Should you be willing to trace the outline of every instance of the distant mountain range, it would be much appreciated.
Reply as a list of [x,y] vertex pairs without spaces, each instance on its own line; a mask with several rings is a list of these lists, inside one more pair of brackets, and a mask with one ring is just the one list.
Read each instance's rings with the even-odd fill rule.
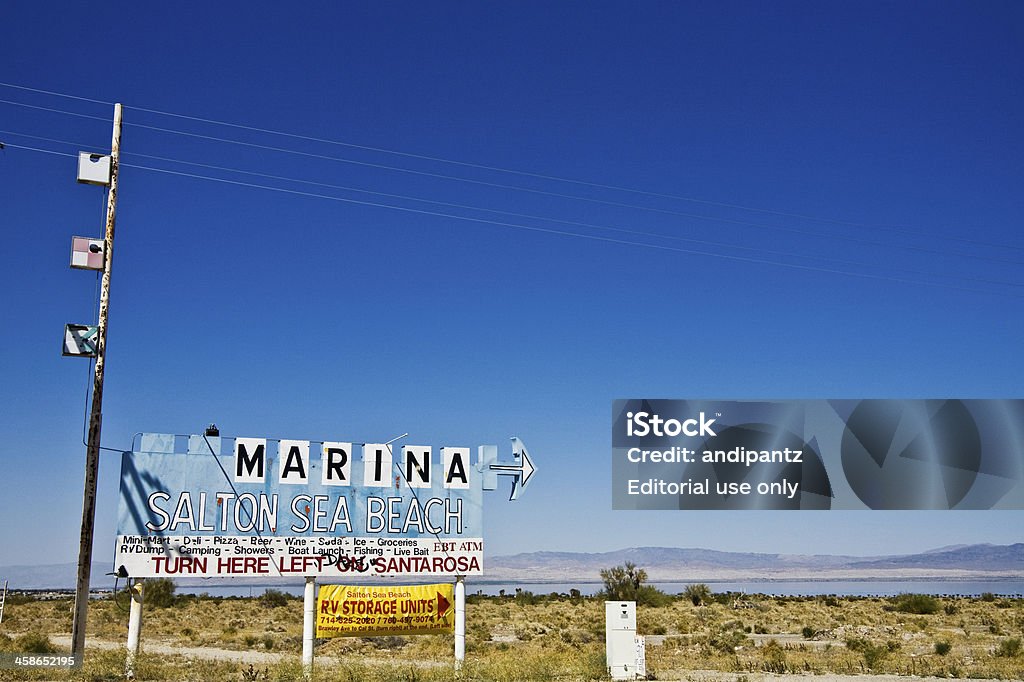
[[801,555],[731,552],[692,548],[640,547],[602,553],[537,552],[488,558],[485,562],[485,579],[500,581],[600,581],[600,570],[630,562],[646,570],[650,581],[675,582],[727,580],[819,579],[998,578],[1024,578],[1024,542],[1011,545],[980,544],[952,546],[915,554],[871,557],[834,555]]
[[[600,570],[630,562],[644,569],[652,582],[696,582],[754,580],[931,579],[992,579],[1007,578],[1024,579],[1024,542],[1010,545],[979,544],[950,546],[915,554],[867,557],[836,555],[797,555],[762,553],[728,552],[695,548],[641,547],[600,553],[536,552],[485,558],[483,580],[490,582],[600,582]],[[70,589],[75,585],[76,563],[0,567],[0,582],[7,580],[11,590]],[[109,589],[114,583],[109,564],[93,563],[92,589]],[[238,579],[240,583],[248,584],[254,580]]]
[[[74,589],[77,581],[77,563],[67,563],[63,564],[0,566],[0,590],[4,581],[7,581],[9,590],[17,590]],[[109,563],[93,562],[91,570],[91,589],[105,589],[113,586],[113,577],[104,575],[112,569]]]

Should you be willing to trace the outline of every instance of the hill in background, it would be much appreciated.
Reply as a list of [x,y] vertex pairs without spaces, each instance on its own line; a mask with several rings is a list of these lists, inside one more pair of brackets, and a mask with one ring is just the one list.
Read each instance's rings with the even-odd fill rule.
[[[630,562],[646,570],[652,582],[682,582],[728,580],[788,580],[1024,578],[1024,542],[1010,545],[984,544],[946,547],[915,554],[871,557],[832,555],[796,555],[761,553],[726,552],[695,548],[642,547],[599,553],[555,552],[535,552],[485,558],[483,578],[490,582],[600,582],[600,570]],[[75,586],[76,563],[0,567],[0,582],[7,580],[11,590],[71,589]],[[115,583],[109,563],[93,563],[91,589],[111,589]],[[231,579],[238,584],[275,582],[260,579]]]

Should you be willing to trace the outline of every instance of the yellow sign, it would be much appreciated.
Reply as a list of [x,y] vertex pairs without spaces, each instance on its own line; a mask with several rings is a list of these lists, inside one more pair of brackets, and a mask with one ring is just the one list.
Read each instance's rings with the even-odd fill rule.
[[452,584],[432,584],[412,586],[359,586],[325,585],[320,587],[318,598],[316,637],[321,638],[344,636],[374,636],[408,634],[436,634],[454,631],[454,592]]

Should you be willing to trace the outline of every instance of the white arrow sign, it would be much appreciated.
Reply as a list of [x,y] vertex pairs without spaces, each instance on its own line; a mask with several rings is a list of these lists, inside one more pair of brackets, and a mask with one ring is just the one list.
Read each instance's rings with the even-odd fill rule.
[[517,499],[519,490],[526,487],[536,471],[535,467],[522,441],[516,437],[512,437],[514,459],[519,463],[515,464],[491,464],[490,469],[501,475],[510,475],[514,477],[511,491],[510,500]]

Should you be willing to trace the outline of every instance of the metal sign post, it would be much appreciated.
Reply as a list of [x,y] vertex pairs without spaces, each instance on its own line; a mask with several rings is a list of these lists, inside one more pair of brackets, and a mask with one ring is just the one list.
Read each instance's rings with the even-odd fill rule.
[[140,578],[131,578],[129,585],[131,598],[127,644],[126,663],[126,675],[129,680],[134,679],[135,664],[139,651],[141,637],[144,591],[144,580]]
[[465,611],[466,603],[465,583],[463,576],[458,576],[455,585],[455,618],[454,649],[455,665],[456,669],[460,669],[465,657],[466,627]]
[[311,576],[305,577],[303,624],[302,657],[301,661],[304,675],[307,679],[311,678],[313,662],[315,638],[315,624],[317,597],[316,578]]

